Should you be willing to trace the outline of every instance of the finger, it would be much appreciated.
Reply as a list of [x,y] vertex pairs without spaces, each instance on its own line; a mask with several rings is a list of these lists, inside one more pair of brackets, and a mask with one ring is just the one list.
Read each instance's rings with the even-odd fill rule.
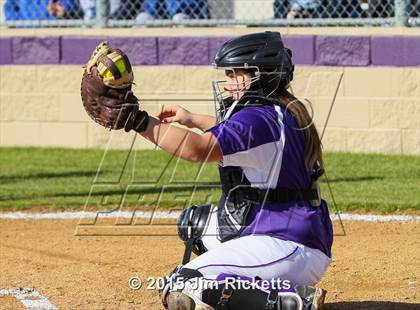
[[166,123],[172,123],[177,122],[177,118],[175,116],[173,117],[167,117],[163,119],[163,122]]
[[169,116],[172,114],[167,112],[168,111],[162,110],[160,111],[159,111],[157,115],[159,118],[159,116],[166,117],[164,116]]
[[165,106],[157,115],[157,117],[161,119],[167,117],[173,116],[176,115],[177,108],[173,106]]
[[171,117],[175,115],[172,113],[163,112],[159,112],[157,115],[157,117],[161,120],[162,120],[167,117]]
[[164,109],[169,111],[173,111],[176,112],[179,108],[179,106],[169,105],[165,106],[164,105]]
[[169,113],[175,115],[179,108],[178,106],[164,106],[162,110],[163,111],[167,113]]

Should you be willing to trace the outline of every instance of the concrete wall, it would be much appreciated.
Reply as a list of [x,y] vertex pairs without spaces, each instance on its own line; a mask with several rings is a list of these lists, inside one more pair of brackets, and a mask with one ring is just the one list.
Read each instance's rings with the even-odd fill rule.
[[[420,154],[420,69],[418,65],[408,65],[412,59],[392,66],[372,65],[372,45],[367,52],[370,64],[362,64],[365,53],[357,54],[357,59],[363,59],[359,65],[346,65],[351,57],[337,57],[333,65],[317,65],[318,54],[316,48],[312,64],[297,65],[295,79],[291,88],[298,97],[308,99],[314,111],[314,119],[321,133],[336,91],[337,95],[323,140],[325,150],[360,152],[375,152],[393,154]],[[82,106],[79,93],[82,70],[81,65],[35,64],[4,64],[0,66],[0,146],[20,145],[79,147],[105,147],[110,139],[110,147],[121,148],[129,147],[134,135],[107,131],[89,119]],[[175,63],[175,65],[160,63],[163,59],[159,58],[154,65],[135,65],[136,94],[142,101],[143,107],[153,114],[157,112],[163,104],[183,104],[194,111],[205,113],[214,113],[210,81],[216,78],[217,74],[210,66]],[[18,60],[24,63],[28,58],[15,55],[12,51],[12,62]],[[137,139],[139,147],[154,147],[141,139]],[[305,53],[298,57],[300,63],[306,60]],[[382,59],[381,62],[395,62],[394,59]],[[333,57],[321,58],[328,63]],[[167,58],[171,64],[175,58]],[[184,58],[180,57],[177,61],[182,62]],[[182,48],[177,53],[182,55]],[[63,54],[58,52],[60,58]]]

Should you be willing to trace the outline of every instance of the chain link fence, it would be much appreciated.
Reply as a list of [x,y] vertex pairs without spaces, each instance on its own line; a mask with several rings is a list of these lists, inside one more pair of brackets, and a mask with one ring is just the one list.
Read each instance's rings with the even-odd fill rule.
[[232,25],[255,26],[420,26],[420,0],[414,0],[0,0],[2,9],[1,26],[14,27],[126,27],[181,26],[225,26]]

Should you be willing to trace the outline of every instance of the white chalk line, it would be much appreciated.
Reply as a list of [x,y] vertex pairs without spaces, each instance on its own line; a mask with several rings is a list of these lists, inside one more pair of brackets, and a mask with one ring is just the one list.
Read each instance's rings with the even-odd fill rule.
[[5,289],[0,289],[0,296],[13,296],[23,304],[26,309],[35,310],[58,310],[58,308],[51,304],[49,300],[43,296],[37,291],[31,288],[18,288],[9,290]]
[[[24,213],[20,212],[0,213],[0,219],[67,219],[112,218],[125,218],[129,219],[134,218],[145,218],[149,219],[153,218],[162,219],[177,219],[181,213],[177,211],[171,212],[160,211],[154,212],[135,211],[135,213],[127,211],[116,211],[107,213],[103,212],[90,212],[81,211],[77,212],[42,213]],[[349,221],[376,222],[420,222],[420,216],[404,215],[385,215],[363,214],[358,214],[340,213],[339,216],[336,214],[331,214],[331,218],[334,222],[338,220]]]

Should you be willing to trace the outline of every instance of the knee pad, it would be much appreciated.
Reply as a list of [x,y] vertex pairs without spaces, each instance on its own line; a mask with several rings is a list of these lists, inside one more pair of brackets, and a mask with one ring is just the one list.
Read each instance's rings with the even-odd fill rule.
[[[325,294],[324,290],[307,286],[287,287],[272,282],[268,285],[262,280],[257,280],[249,278],[223,274],[209,284],[201,286],[194,284],[200,282],[191,282],[191,287],[184,284],[193,280],[201,281],[207,281],[200,272],[192,269],[188,269],[180,267],[176,272],[175,277],[182,277],[181,281],[172,280],[179,284],[184,283],[168,290],[163,303],[168,310],[179,309],[177,307],[185,304],[185,307],[180,309],[196,310],[241,310],[245,309],[250,310],[307,310],[320,309],[322,305]],[[175,304],[175,308],[171,307]]]
[[192,242],[192,250],[195,254],[200,255],[207,251],[201,239],[210,219],[211,205],[202,205],[198,206],[194,206],[184,209],[178,219],[177,225],[178,229],[178,234],[181,240],[182,240],[186,246],[188,242]]
[[278,289],[270,285],[262,285],[262,280],[257,281],[243,277],[236,276],[230,280],[219,281],[215,287],[202,290],[202,301],[217,310],[239,310],[243,309],[252,310],[305,310],[304,304],[301,298],[293,288],[284,289],[280,288]]
[[218,310],[240,310],[244,309],[251,310],[305,310],[302,300],[296,293],[290,292],[279,292],[275,291],[267,292],[257,289],[242,289],[222,288],[217,290],[205,290],[203,293],[203,302]]
[[[324,289],[303,285],[299,285],[293,288],[289,288],[285,289],[274,285],[259,287],[258,281],[252,281],[248,278],[245,282],[255,284],[250,288],[244,288],[240,286],[236,286],[231,281],[229,285],[221,283],[215,288],[203,290],[201,297],[202,301],[218,310],[240,310],[244,309],[253,310],[314,310],[323,308],[326,292]],[[236,279],[241,279],[240,277],[236,276]],[[242,277],[243,280],[247,277]]]
[[189,292],[175,291],[169,291],[167,307],[168,310],[177,310],[181,309],[186,310],[241,310],[245,309],[250,310],[308,310],[311,308],[303,308],[302,303],[299,298],[295,293],[284,293],[272,292],[267,295],[261,292],[262,291],[237,290],[234,297],[232,292],[225,289],[219,292],[215,295],[220,296],[217,304],[211,301],[212,297],[204,292],[201,299]]

